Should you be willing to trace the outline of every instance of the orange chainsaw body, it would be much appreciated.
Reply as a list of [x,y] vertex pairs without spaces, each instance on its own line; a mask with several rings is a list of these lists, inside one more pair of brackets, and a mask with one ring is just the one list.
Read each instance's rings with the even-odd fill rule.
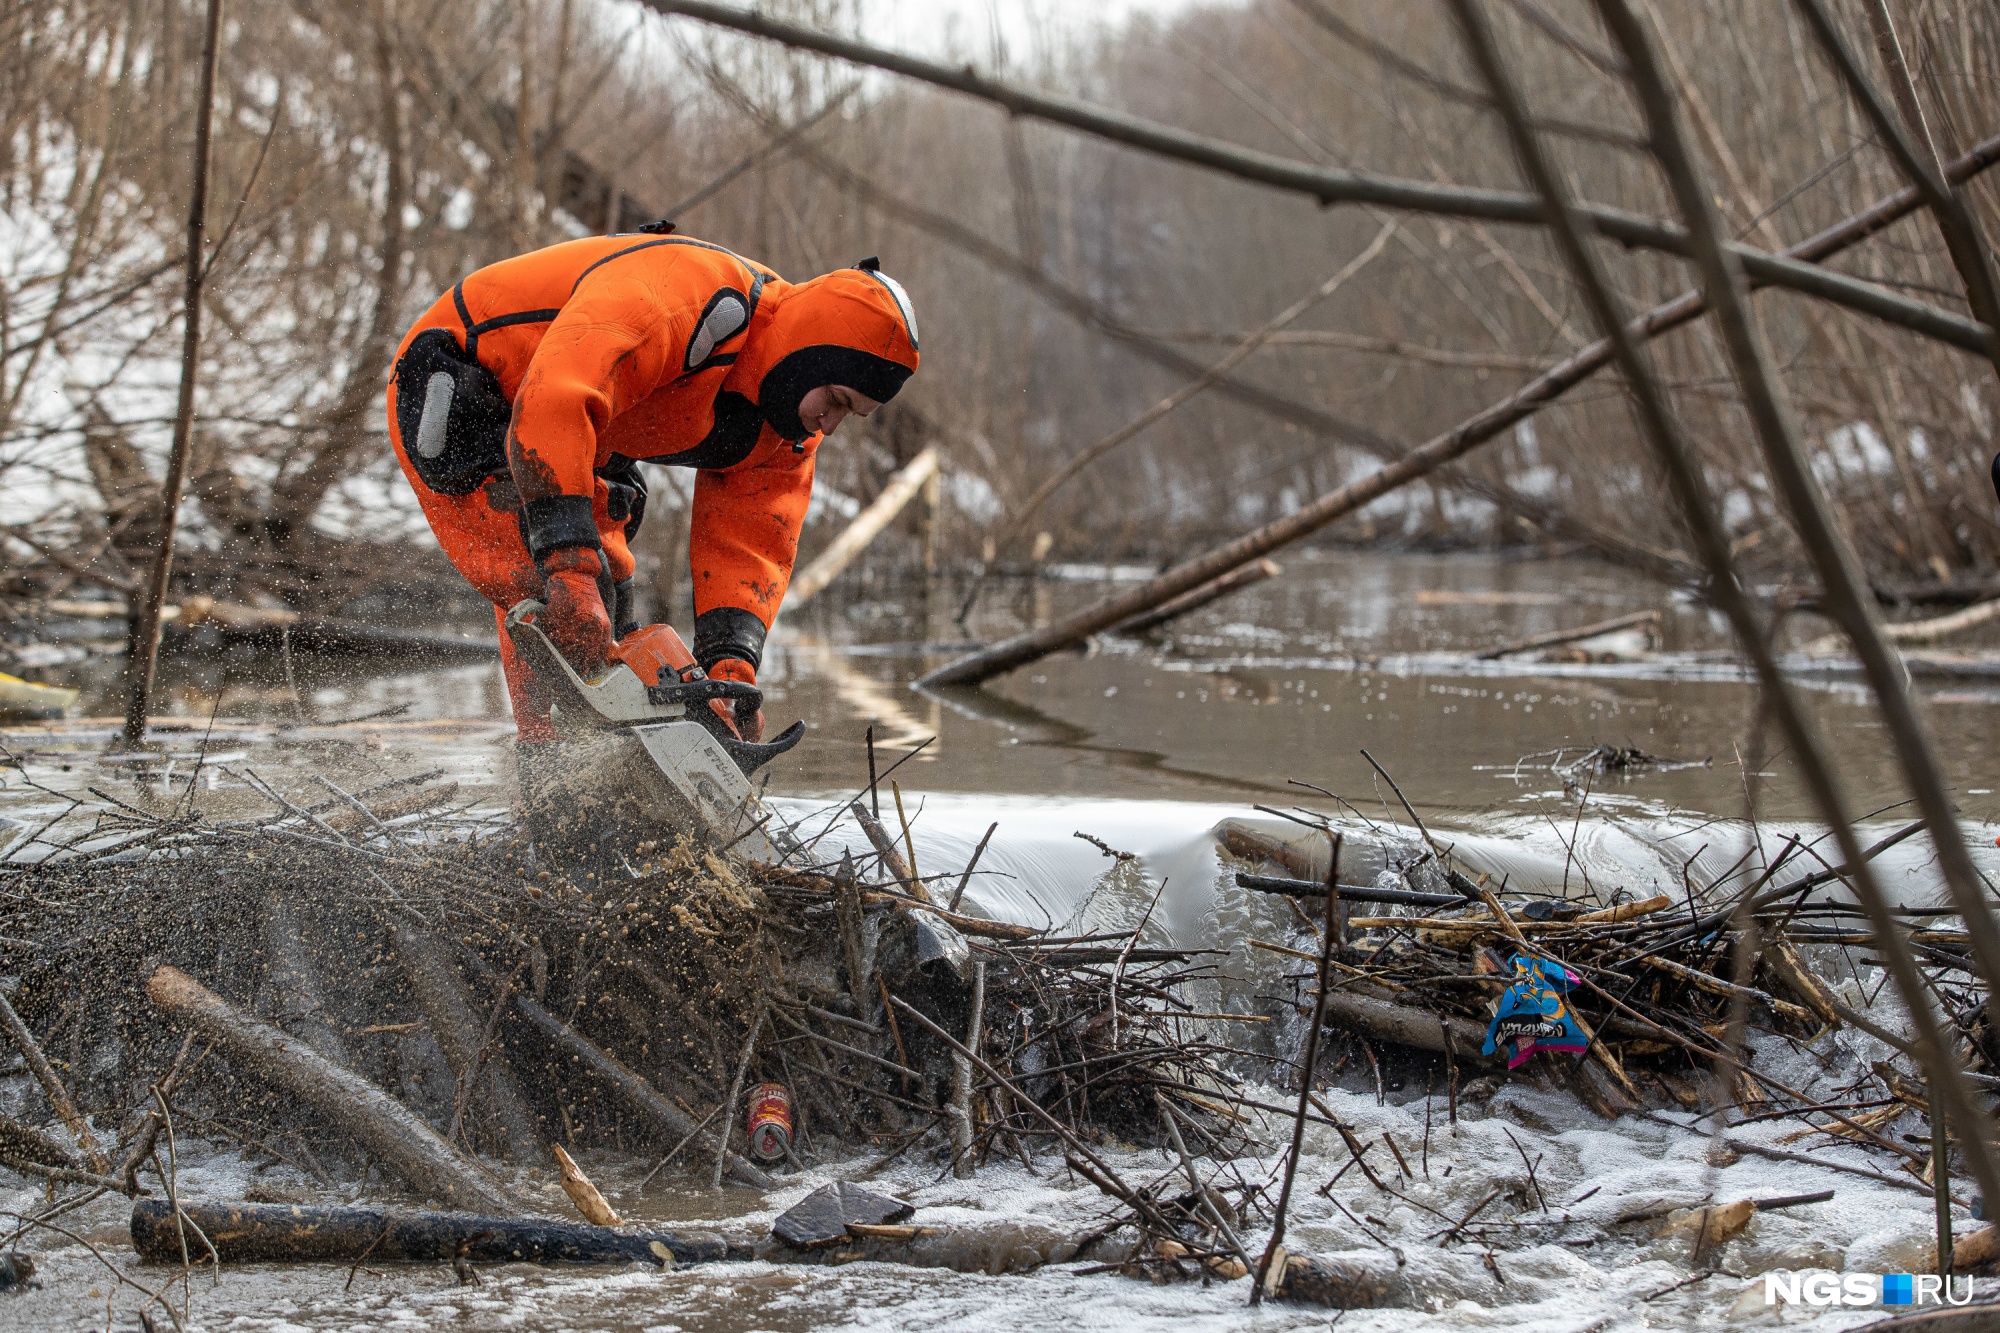
[[[672,626],[663,623],[640,626],[611,647],[608,657],[613,666],[622,665],[635,673],[645,685],[663,684],[675,680],[685,683],[706,679],[706,673],[697,664],[692,653]],[[733,737],[741,740],[741,734],[728,710],[718,706],[712,711]]]
[[647,685],[667,683],[670,677],[683,682],[703,678],[704,674],[697,666],[693,655],[675,629],[667,624],[651,624],[637,628],[613,645],[608,655],[611,661],[629,666]]

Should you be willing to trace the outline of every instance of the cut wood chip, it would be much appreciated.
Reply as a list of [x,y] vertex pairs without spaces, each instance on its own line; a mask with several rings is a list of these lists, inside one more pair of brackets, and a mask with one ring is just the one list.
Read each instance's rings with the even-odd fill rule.
[[1728,1204],[1697,1208],[1671,1218],[1661,1234],[1663,1238],[1683,1238],[1693,1240],[1699,1250],[1708,1250],[1737,1236],[1746,1228],[1757,1211],[1755,1200],[1745,1199]]
[[603,1197],[599,1191],[560,1145],[550,1145],[561,1174],[561,1186],[585,1220],[600,1226],[619,1226],[623,1221]]

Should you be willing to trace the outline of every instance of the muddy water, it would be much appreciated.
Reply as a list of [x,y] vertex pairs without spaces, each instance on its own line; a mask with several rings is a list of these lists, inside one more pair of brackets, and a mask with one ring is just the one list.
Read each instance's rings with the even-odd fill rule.
[[[1595,780],[1592,791],[1712,815],[1742,813],[1748,756],[1760,813],[1774,818],[1809,814],[1784,754],[1757,754],[1753,689],[1729,656],[1729,640],[1712,614],[1617,569],[1573,560],[1498,562],[1484,557],[1330,553],[1290,556],[1284,575],[1182,620],[1158,643],[1104,640],[1094,653],[1056,656],[975,692],[915,693],[909,682],[953,655],[956,591],[903,587],[867,597],[828,597],[780,623],[763,673],[774,725],[804,718],[811,740],[772,767],[772,791],[810,796],[851,788],[866,768],[861,735],[872,722],[884,762],[927,736],[937,738],[897,776],[920,790],[1264,803],[1301,794],[1288,779],[1317,783],[1376,814],[1387,794],[1359,751],[1372,751],[1419,809],[1452,819],[1519,805],[1564,786],[1550,766],[1597,743],[1629,747],[1692,765]],[[370,728],[380,745],[428,720],[445,720],[490,751],[483,723],[504,723],[506,703],[496,664],[415,671],[300,659],[298,705],[277,661],[244,656],[218,662],[168,658],[162,669],[166,712],[297,725],[402,709],[395,721]],[[1990,741],[2000,683],[1917,683],[1964,812],[1978,819],[2000,813]],[[1859,811],[1899,800],[1901,787],[1867,696],[1849,677],[1818,676],[1807,692]],[[1516,639],[1649,608],[1664,613],[1662,650],[1645,661],[1590,665],[1471,661],[1474,652]],[[974,638],[996,638],[1073,609],[1150,571],[1113,569],[995,587],[968,629]],[[115,710],[118,660],[100,655],[40,673],[86,689],[85,712]],[[1800,615],[1788,627],[1793,648],[1829,631],[1824,620]]]
[[[1359,753],[1370,751],[1460,859],[1523,890],[1605,899],[1712,882],[1760,843],[1813,832],[1786,755],[1757,755],[1753,698],[1711,616],[1615,571],[1584,563],[1333,554],[1289,558],[1285,576],[1189,618],[1158,644],[1118,643],[1044,662],[974,694],[920,695],[908,682],[950,655],[952,597],[901,590],[823,602],[782,625],[764,672],[773,724],[806,719],[812,738],[773,769],[770,791],[809,837],[866,777],[864,729],[873,725],[882,766],[931,737],[898,771],[924,874],[959,868],[989,823],[1001,825],[966,901],[998,917],[1084,929],[1130,924],[1150,909],[1149,936],[1227,950],[1233,995],[1263,990],[1278,964],[1240,946],[1285,929],[1283,904],[1240,894],[1212,836],[1225,819],[1299,832],[1257,805],[1332,811],[1356,834],[1342,878],[1366,877],[1416,836],[1395,797]],[[1007,1280],[874,1268],[794,1273],[748,1265],[670,1275],[495,1271],[476,1289],[430,1269],[372,1275],[265,1271],[194,1284],[195,1323],[213,1328],[504,1327],[779,1329],[826,1327],[1324,1327],[1326,1316],[1291,1310],[1243,1316],[1241,1284],[1198,1292],[1060,1272]],[[190,722],[174,749],[226,754],[283,787],[306,788],[316,773],[348,785],[435,769],[462,783],[467,802],[501,808],[511,796],[505,697],[495,665],[365,671],[341,663],[297,661],[295,694],[275,660],[167,661],[166,706]],[[1463,1214],[1516,1159],[1482,1109],[1446,1132],[1442,1098],[1384,1105],[1350,1090],[1331,1093],[1342,1116],[1430,1146],[1416,1207],[1347,1199],[1424,1270],[1425,1306],[1458,1328],[1692,1326],[1722,1316],[1743,1285],[1643,1299],[1691,1274],[1686,1255],[1638,1233],[1505,1251],[1505,1286],[1478,1259],[1425,1248],[1435,1210]],[[1720,1267],[1910,1267],[1926,1221],[1922,1198],[1751,1159],[1718,1169],[1698,1136],[1626,1122],[1608,1134],[1562,1097],[1508,1088],[1506,1125],[1574,1196],[1611,1181],[1592,1206],[1641,1212],[1663,1203],[1800,1193],[1838,1183],[1839,1202],[1763,1222]],[[941,1218],[995,1212],[1085,1228],[1101,1201],[1060,1176],[994,1164],[969,1188],[906,1159],[876,1177]],[[135,1327],[136,1298],[85,1249],[47,1236],[45,1291],[0,1308],[3,1326]],[[1987,742],[2000,689],[1919,685],[1953,785],[1988,851],[2000,802]],[[38,787],[0,769],[0,816],[28,820],[60,808],[52,793],[93,785],[135,794],[128,772],[95,762],[104,728],[7,732]],[[1613,664],[1473,663],[1471,653],[1516,638],[1653,607],[1665,613],[1660,654]],[[1902,795],[1875,716],[1853,685],[1829,677],[1807,692],[1858,812],[1893,805]],[[826,1165],[767,1200],[655,1184],[645,1195],[620,1190],[645,1164],[589,1162],[620,1208],[640,1219],[761,1221],[821,1180],[866,1175],[868,1159]],[[992,638],[1083,604],[1137,570],[998,588],[970,629]],[[221,1154],[196,1166],[189,1192],[309,1197],[308,1186]],[[1302,1249],[1382,1251],[1328,1202],[1310,1201],[1294,1216]],[[1579,782],[1561,766],[1600,742],[1684,762]],[[102,1203],[78,1222],[132,1280],[154,1287],[166,1276],[121,1258],[120,1208]],[[41,673],[86,687],[90,713],[113,710],[116,663],[98,657]],[[1899,895],[1925,901],[1934,890],[1921,846],[1899,848],[1890,870]],[[1106,882],[1107,860],[1076,831],[1141,854],[1144,881]],[[1309,1140],[1304,1173],[1315,1185],[1339,1169],[1340,1145]],[[1348,1316],[1347,1326],[1402,1329],[1422,1314]],[[220,803],[253,800],[242,784],[204,770]],[[1747,785],[1757,798],[1757,832],[1741,822]],[[1164,1169],[1158,1159],[1132,1155],[1135,1174]],[[1826,628],[1803,620],[1794,648]],[[855,836],[834,826],[824,849]],[[1834,1072],[1866,1054],[1831,1056]]]

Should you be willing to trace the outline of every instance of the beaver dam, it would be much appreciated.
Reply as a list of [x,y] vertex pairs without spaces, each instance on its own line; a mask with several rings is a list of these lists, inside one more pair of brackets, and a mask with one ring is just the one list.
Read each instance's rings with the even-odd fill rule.
[[[38,1326],[315,1326],[464,1314],[617,1327],[810,1327],[853,1317],[860,1292],[951,1320],[997,1310],[1010,1322],[1229,1320],[1257,1286],[1277,1319],[1323,1325],[1327,1310],[1415,1309],[1628,1324],[1763,1307],[1761,1273],[1809,1270],[1930,1271],[1939,1201],[1952,1210],[1958,1273],[1977,1272],[1993,1250],[1948,1144],[1932,1145],[1926,1091],[1870,960],[1871,932],[1810,833],[1774,834],[1716,873],[1688,858],[1674,891],[1494,872],[1494,839],[1455,847],[1419,821],[1389,825],[1327,800],[1216,827],[1215,947],[1178,942],[1160,907],[1169,885],[1143,858],[1078,830],[1096,880],[1062,921],[993,920],[978,849],[966,864],[936,867],[889,783],[820,809],[787,803],[790,853],[767,865],[662,828],[593,863],[551,867],[509,816],[421,775],[348,791],[321,775],[270,781],[232,757],[57,796],[10,835],[0,919],[9,1046],[0,1164],[10,1176],[4,1302]],[[1920,950],[1975,1082],[2000,1088],[2000,1061],[1954,918],[1908,906]],[[1487,1029],[1534,966],[1547,966],[1578,1047],[1521,1054]],[[1869,853],[1891,858],[1917,828],[1887,826]],[[22,756],[9,781],[33,783],[49,766]]]

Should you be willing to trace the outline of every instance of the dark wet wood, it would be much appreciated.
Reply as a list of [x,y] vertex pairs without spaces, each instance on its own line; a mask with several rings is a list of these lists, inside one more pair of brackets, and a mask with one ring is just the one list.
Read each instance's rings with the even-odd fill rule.
[[[538,1218],[512,1218],[463,1213],[182,1200],[182,1209],[213,1245],[223,1264],[401,1262],[647,1263],[659,1267],[718,1261],[727,1256],[727,1245],[715,1235],[666,1231],[630,1231]],[[136,1202],[129,1223],[134,1250],[148,1262],[182,1263],[181,1234],[172,1207],[163,1199]]]

